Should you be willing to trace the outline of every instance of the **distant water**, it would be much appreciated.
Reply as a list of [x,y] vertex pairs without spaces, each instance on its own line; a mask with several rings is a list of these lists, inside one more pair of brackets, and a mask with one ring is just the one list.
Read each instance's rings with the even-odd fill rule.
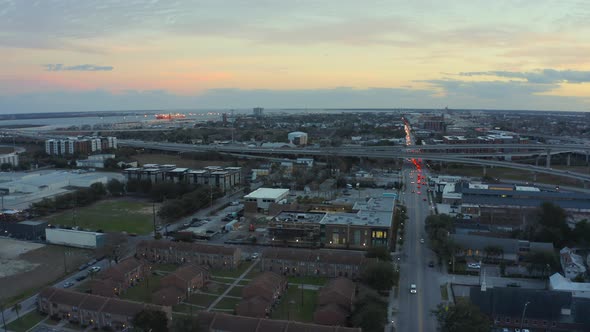
[[[155,113],[148,113],[141,115],[113,116],[87,117],[72,117],[52,118],[30,119],[8,120],[0,120],[0,126],[21,125],[29,125],[34,126],[38,129],[45,129],[66,128],[72,126],[107,124],[121,123],[156,122],[166,124],[167,120],[159,120],[155,119]],[[217,111],[185,111],[177,113],[181,113],[187,117],[181,120],[207,121],[212,120],[220,120],[223,112]],[[175,111],[169,113],[176,113]],[[41,128],[37,126],[42,126]]]

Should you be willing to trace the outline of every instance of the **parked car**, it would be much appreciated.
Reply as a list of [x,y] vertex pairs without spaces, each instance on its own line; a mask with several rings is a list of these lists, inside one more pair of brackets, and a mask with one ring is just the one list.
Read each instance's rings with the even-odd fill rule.
[[480,269],[481,267],[482,266],[478,263],[468,263],[467,266],[468,268],[475,269]]
[[432,261],[431,260],[428,264],[429,267],[434,267],[434,262]]
[[101,269],[102,268],[98,266],[94,266],[90,268],[90,271],[96,273],[100,271]]
[[69,281],[68,281],[63,284],[63,288],[69,288],[73,286],[74,284],[73,282]]
[[85,279],[86,279],[87,275],[83,274],[81,275],[77,277],[76,276],[76,281],[81,281]]

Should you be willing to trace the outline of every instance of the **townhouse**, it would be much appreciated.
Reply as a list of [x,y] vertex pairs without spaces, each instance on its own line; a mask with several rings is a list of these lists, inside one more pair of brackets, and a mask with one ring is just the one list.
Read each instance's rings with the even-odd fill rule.
[[188,297],[190,294],[203,287],[210,277],[209,270],[201,266],[190,264],[178,269],[172,273],[164,277],[160,281],[160,289],[152,295],[152,299],[156,304],[163,305],[174,305],[179,303]]
[[135,315],[143,310],[158,310],[164,312],[170,320],[172,312],[170,307],[153,305],[83,293],[51,287],[47,287],[40,292],[37,299],[38,309],[40,312],[59,319],[65,319],[75,324],[86,327],[120,330],[124,330],[128,328],[132,328],[132,322]]
[[142,280],[149,271],[149,267],[142,261],[133,257],[131,257],[121,261],[116,265],[109,268],[99,275],[98,278],[91,282],[91,287],[93,294],[110,297],[119,295],[126,291],[129,287],[133,286]]
[[275,272],[287,276],[319,276],[332,278],[341,277],[349,278],[353,280],[359,278],[363,267],[371,260],[366,258],[364,252],[341,250],[316,250],[302,249],[280,248],[270,248],[263,251],[260,266],[261,271],[266,271]]
[[332,280],[324,287],[320,291],[318,298],[318,306],[314,314],[314,323],[323,325],[346,326],[353,309],[353,303],[355,298],[356,288],[355,284],[351,280],[344,278],[337,278]]
[[171,242],[152,240],[142,241],[136,246],[136,256],[145,259],[150,262],[157,263],[188,264],[204,265],[210,268],[230,270],[235,269],[239,266],[241,255],[241,249],[233,247],[222,246],[199,243]]
[[303,331],[326,332],[361,332],[361,328],[351,328],[335,326],[325,326],[314,324],[291,321],[277,320],[230,315],[230,314],[210,312],[202,312],[198,315],[199,331],[205,331],[210,332],[214,331],[241,332],[291,332]]
[[242,289],[242,299],[235,310],[238,315],[260,318],[265,318],[269,316],[274,306],[286,290],[288,286],[286,278],[278,274],[271,272],[265,272],[254,279],[246,286]]

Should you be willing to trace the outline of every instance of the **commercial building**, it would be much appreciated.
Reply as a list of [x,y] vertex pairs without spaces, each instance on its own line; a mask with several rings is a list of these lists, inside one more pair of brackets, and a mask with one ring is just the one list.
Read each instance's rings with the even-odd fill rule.
[[484,290],[479,287],[471,287],[470,292],[470,301],[480,309],[482,313],[490,317],[495,328],[516,329],[527,329],[531,331],[559,331],[578,332],[587,331],[590,324],[590,299],[572,297],[570,293],[557,291],[537,290],[518,288],[488,288]]
[[207,331],[242,332],[285,332],[294,331],[333,332],[361,332],[361,328],[352,328],[337,326],[325,326],[309,323],[303,323],[294,321],[276,320],[239,316],[217,312],[208,312],[202,311],[197,317],[201,331]]
[[245,213],[267,212],[272,204],[280,204],[285,201],[289,193],[289,189],[260,188],[243,197],[244,199]]
[[92,232],[68,229],[50,228],[46,228],[45,233],[46,241],[52,244],[69,246],[74,247],[95,249],[101,247],[105,244],[105,234],[101,233]]
[[40,312],[59,319],[64,319],[81,326],[93,328],[99,328],[120,331],[126,330],[133,327],[133,319],[135,315],[143,310],[155,310],[164,312],[169,321],[173,315],[170,306],[160,306],[137,302],[123,300],[50,287],[47,287],[40,292],[37,298],[38,309]]
[[557,291],[566,292],[571,293],[573,297],[580,298],[585,298],[590,299],[590,283],[580,282],[574,282],[566,278],[558,273],[554,273],[549,279],[549,289]]
[[260,318],[268,318],[270,315],[275,304],[281,297],[287,288],[287,279],[279,274],[271,272],[265,272],[255,278],[247,285],[242,290],[242,299],[236,309],[237,315]]
[[0,236],[8,236],[19,239],[30,240],[38,240],[45,236],[45,230],[47,226],[47,221],[23,221],[21,222],[0,222]]
[[[492,259],[498,261],[504,261],[514,263],[520,262],[528,253],[543,252],[551,253],[554,249],[552,243],[534,242],[509,238],[502,238],[464,234],[450,234],[449,238],[459,249],[455,252],[455,256],[460,257],[469,258],[477,261],[485,259]],[[493,247],[502,250],[497,256],[491,257],[488,249]]]
[[270,248],[263,251],[260,265],[260,270],[274,272],[287,276],[320,276],[332,278],[341,277],[349,278],[353,280],[359,278],[363,267],[370,259],[366,258],[364,252],[339,250],[329,250],[325,249],[319,250],[280,248]]
[[118,146],[116,137],[72,137],[64,139],[50,139],[45,141],[45,152],[50,155],[87,154],[110,149],[117,149]]
[[590,194],[556,191],[543,191],[536,187],[505,184],[494,184],[459,182],[446,184],[443,195],[443,205],[439,210],[445,210],[444,204],[454,214],[461,214],[473,224],[486,225],[491,229],[509,231],[522,228],[528,223],[534,220],[538,209],[543,202],[551,202],[563,208],[572,222],[578,221],[590,217]]
[[288,139],[289,143],[299,146],[302,146],[307,145],[308,140],[308,136],[306,132],[295,131],[297,132],[292,132],[288,133]]
[[82,160],[78,160],[76,161],[76,165],[77,167],[86,168],[104,168],[105,166],[105,161],[108,159],[114,159],[116,155],[112,154],[99,154],[95,155],[91,155],[86,159]]
[[93,172],[89,173],[81,170],[77,171],[41,171],[29,173],[18,173],[10,174],[5,178],[5,182],[0,183],[0,191],[6,194],[23,193],[31,193],[37,195],[44,192],[51,192],[68,187],[90,187],[91,184],[98,182],[105,184],[108,182],[109,175],[107,173]]
[[238,268],[241,257],[241,248],[195,243],[173,242],[150,240],[148,241],[141,241],[136,247],[136,255],[151,262],[158,263],[189,264],[203,265],[211,268],[232,270]]
[[222,192],[226,192],[235,187],[240,185],[242,181],[241,167],[227,167],[223,168],[218,166],[209,166],[201,170],[194,170],[187,168],[179,168],[174,165],[145,164],[143,167],[134,167],[128,168],[123,171],[124,176],[128,181],[133,180],[143,181],[146,180],[152,183],[161,183],[165,182],[204,185],[209,185],[219,188]]

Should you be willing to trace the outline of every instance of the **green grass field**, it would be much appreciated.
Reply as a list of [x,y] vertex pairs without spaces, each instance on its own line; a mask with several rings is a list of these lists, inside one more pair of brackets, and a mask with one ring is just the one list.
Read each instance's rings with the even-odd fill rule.
[[238,304],[240,301],[240,299],[228,298],[225,297],[219,301],[217,305],[213,308],[213,310],[218,309],[235,309]]
[[18,332],[23,331],[27,331],[47,317],[47,316],[42,315],[36,311],[34,311],[24,315],[23,315],[18,319],[12,322],[6,326],[8,330]]
[[313,315],[317,305],[318,292],[314,290],[302,290],[296,287],[290,287],[288,290],[286,295],[282,298],[280,303],[273,311],[271,316],[275,319],[292,320],[303,322],[311,322],[313,319]]
[[241,262],[237,270],[212,270],[210,274],[214,277],[227,277],[236,278],[242,275],[253,263],[254,262]]
[[124,231],[129,233],[144,234],[149,233],[152,229],[153,225],[152,220],[152,211],[151,204],[144,202],[121,200],[109,200],[99,202],[90,206],[77,208],[74,214],[71,210],[49,217],[48,220],[51,224],[66,226],[78,226],[83,229],[98,230],[102,230],[105,232],[120,232]]
[[314,285],[323,286],[328,282],[328,279],[323,277],[310,276],[306,276],[298,277],[291,276],[287,278],[289,283]]
[[152,298],[151,299],[152,294],[158,290],[159,288],[161,276],[154,275],[150,275],[149,279],[145,279],[141,282],[133,287],[126,290],[120,297],[124,299],[141,302],[151,302]]

